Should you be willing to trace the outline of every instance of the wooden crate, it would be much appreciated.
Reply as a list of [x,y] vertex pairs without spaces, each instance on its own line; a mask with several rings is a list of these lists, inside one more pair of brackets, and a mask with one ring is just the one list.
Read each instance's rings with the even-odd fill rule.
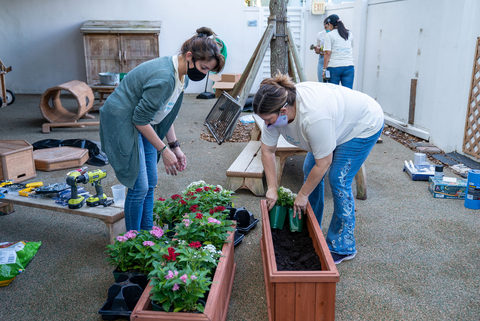
[[315,249],[321,263],[322,271],[278,271],[277,268],[266,200],[261,200],[262,219],[262,232],[261,247],[265,281],[269,321],[294,321],[335,320],[335,312],[336,283],[339,282],[339,274],[329,250],[322,232],[309,203],[304,220]]
[[89,156],[88,150],[86,149],[74,147],[63,146],[61,147],[50,148],[35,150],[33,154],[36,170],[51,171],[71,168],[80,167],[88,160]]
[[32,178],[36,177],[35,166],[33,158],[33,146],[24,140],[0,140],[0,180],[12,180],[16,183],[28,180]]

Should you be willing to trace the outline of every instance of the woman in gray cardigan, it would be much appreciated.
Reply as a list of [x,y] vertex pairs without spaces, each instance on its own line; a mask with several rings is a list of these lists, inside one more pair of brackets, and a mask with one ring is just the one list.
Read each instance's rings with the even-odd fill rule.
[[[156,58],[141,64],[127,74],[120,84],[108,98],[100,111],[100,134],[102,150],[106,153],[119,181],[128,188],[125,204],[125,221],[127,230],[150,230],[153,225],[154,188],[157,184],[157,162],[161,154],[167,175],[175,175],[186,168],[186,157],[181,150],[175,134],[173,123],[177,115],[182,102],[184,89],[190,80],[201,81],[209,71],[218,72],[222,70],[225,62],[216,43],[212,38],[213,33],[211,29],[204,27],[197,29],[196,35],[186,41],[182,46],[179,55],[175,56]],[[162,140],[167,137],[168,147]]]

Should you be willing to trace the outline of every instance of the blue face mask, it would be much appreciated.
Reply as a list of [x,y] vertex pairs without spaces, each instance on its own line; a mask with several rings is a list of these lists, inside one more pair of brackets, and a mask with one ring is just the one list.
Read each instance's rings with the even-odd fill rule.
[[326,30],[326,33],[328,33],[332,30]]
[[275,123],[273,124],[267,125],[267,128],[276,127],[283,127],[287,125],[288,123],[288,119],[287,115],[279,115]]

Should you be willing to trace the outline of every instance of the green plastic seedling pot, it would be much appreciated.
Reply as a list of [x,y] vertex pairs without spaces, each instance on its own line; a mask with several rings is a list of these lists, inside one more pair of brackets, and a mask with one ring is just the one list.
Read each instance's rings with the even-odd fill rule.
[[283,229],[284,224],[287,212],[287,208],[282,206],[274,205],[274,206],[270,211],[269,213],[270,223],[271,228],[282,229]]
[[301,218],[299,218],[299,214],[297,211],[297,214],[295,218],[293,217],[294,215],[293,207],[288,209],[289,227],[291,232],[302,232],[303,224],[303,220],[305,213],[302,212]]

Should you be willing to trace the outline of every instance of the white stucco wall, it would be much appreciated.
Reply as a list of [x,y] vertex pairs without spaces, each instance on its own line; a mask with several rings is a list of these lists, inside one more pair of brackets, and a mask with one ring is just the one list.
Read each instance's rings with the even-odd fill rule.
[[[49,88],[73,79],[86,81],[83,39],[79,29],[86,20],[158,20],[163,21],[160,36],[160,56],[177,54],[182,43],[194,34],[197,27],[208,26],[224,41],[227,47],[228,55],[224,72],[242,72],[250,57],[258,41],[258,27],[247,27],[247,20],[252,20],[242,1],[234,0],[213,0],[208,2],[185,0],[168,1],[148,0],[135,1],[103,0],[66,1],[56,0],[34,1],[0,1],[0,59],[14,70],[6,76],[7,88],[16,93],[40,94]],[[205,82],[191,83],[186,92],[204,92]]]

